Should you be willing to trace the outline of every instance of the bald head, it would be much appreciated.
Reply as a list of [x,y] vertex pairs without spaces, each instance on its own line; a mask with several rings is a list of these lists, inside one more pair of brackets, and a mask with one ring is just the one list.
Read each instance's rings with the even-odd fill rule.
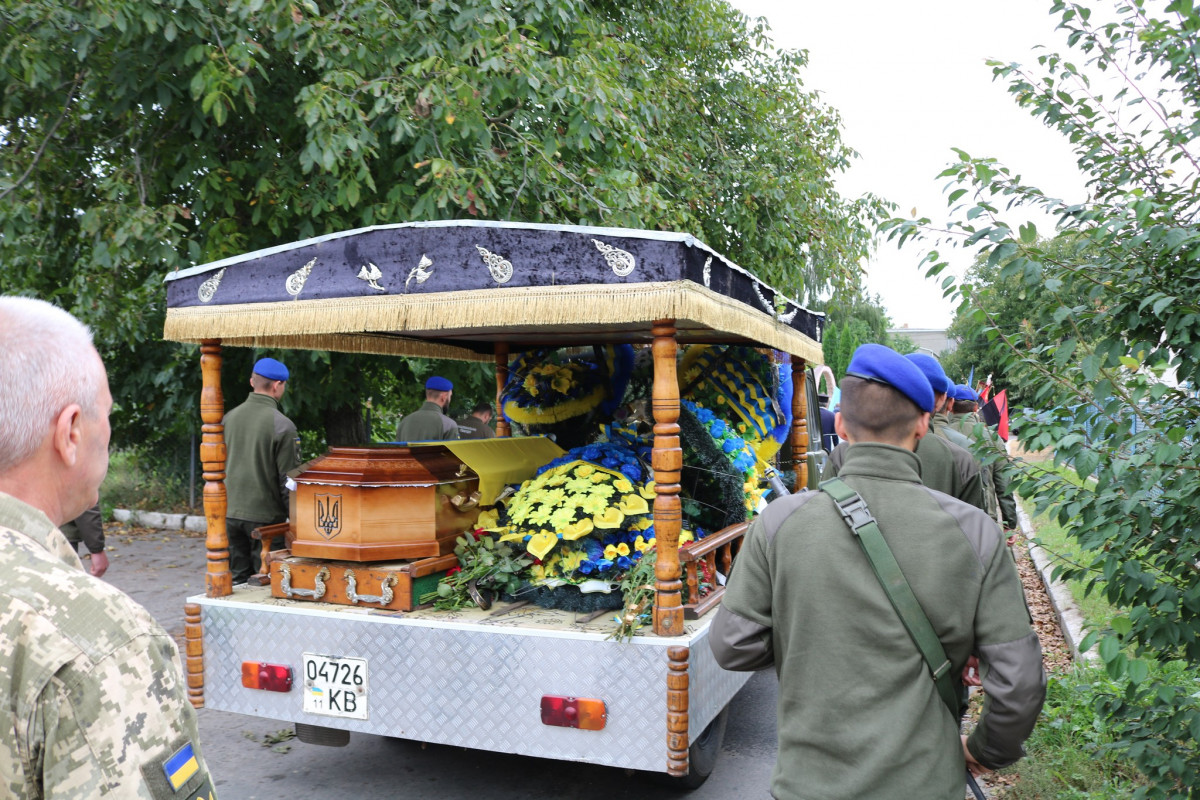
[[66,311],[40,300],[18,297],[0,297],[0,408],[0,475],[31,457],[45,438],[59,412],[71,404],[77,404],[85,415],[96,416],[101,383],[106,383],[103,367],[93,345],[91,331]]

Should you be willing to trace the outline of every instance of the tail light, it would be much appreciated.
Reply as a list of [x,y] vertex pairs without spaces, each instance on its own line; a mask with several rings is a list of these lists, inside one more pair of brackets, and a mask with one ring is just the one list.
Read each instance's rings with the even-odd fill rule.
[[246,661],[242,663],[242,685],[247,688],[278,692],[290,692],[293,683],[292,672],[290,666],[260,662]]
[[547,695],[541,698],[541,719],[544,725],[593,730],[602,730],[606,724],[607,715],[604,700],[597,699]]

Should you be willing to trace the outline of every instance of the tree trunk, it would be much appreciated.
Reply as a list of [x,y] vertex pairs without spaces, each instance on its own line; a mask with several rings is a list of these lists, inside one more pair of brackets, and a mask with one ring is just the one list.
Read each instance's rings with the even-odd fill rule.
[[326,406],[323,413],[327,445],[332,446],[356,446],[368,443],[369,439],[361,407],[349,404],[344,404],[336,406]]

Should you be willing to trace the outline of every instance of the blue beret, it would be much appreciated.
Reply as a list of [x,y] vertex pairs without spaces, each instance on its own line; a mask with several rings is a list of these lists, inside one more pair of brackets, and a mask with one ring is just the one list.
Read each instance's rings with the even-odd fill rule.
[[441,391],[453,391],[453,385],[451,381],[439,376],[432,376],[426,381],[425,386],[426,390]]
[[270,358],[262,358],[257,361],[252,369],[254,373],[270,380],[279,381],[287,381],[289,378],[289,372],[285,365],[276,359]]
[[925,376],[930,384],[935,394],[948,394],[954,385],[947,376],[937,359],[932,356],[922,353],[910,353],[905,357],[917,366]]
[[968,386],[959,384],[954,386],[951,395],[956,400],[963,401],[978,402],[978,395]]
[[877,344],[864,344],[857,348],[846,371],[846,375],[889,385],[911,400],[921,411],[932,412],[934,404],[934,393],[924,373],[912,362],[890,348]]

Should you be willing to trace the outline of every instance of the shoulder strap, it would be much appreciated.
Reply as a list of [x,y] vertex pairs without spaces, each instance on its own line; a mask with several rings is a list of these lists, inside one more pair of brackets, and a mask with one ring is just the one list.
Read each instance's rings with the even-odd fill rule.
[[844,520],[858,540],[879,581],[910,636],[922,654],[941,698],[957,723],[961,712],[959,695],[950,676],[951,665],[937,636],[894,557],[863,498],[839,478],[833,478],[818,485],[836,503]]

